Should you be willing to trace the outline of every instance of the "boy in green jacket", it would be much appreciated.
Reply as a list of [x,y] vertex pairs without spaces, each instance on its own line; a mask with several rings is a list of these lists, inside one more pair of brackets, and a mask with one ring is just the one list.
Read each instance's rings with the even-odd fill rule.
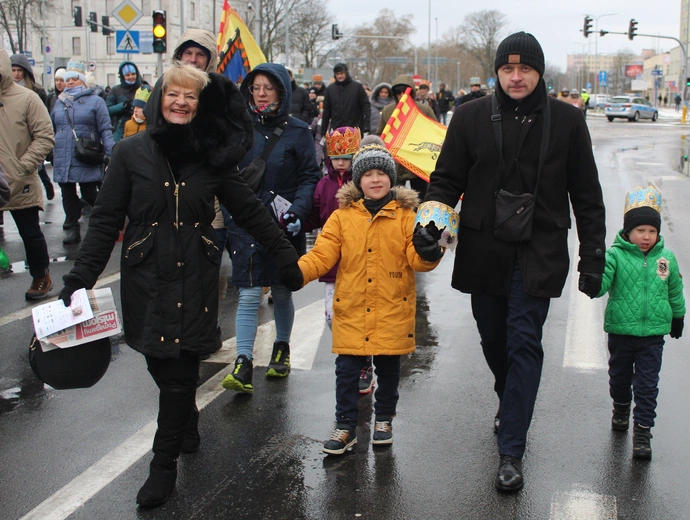
[[596,297],[609,293],[605,314],[604,329],[608,333],[610,392],[613,402],[612,430],[628,431],[630,406],[633,393],[635,398],[633,441],[633,458],[651,459],[651,429],[654,425],[659,376],[665,335],[670,333],[671,338],[680,338],[683,330],[685,309],[682,278],[674,253],[664,247],[664,239],[659,233],[661,222],[660,210],[661,195],[653,186],[643,189],[639,186],[631,193],[626,194],[623,229],[618,233],[612,246],[606,253],[606,262],[601,291]]

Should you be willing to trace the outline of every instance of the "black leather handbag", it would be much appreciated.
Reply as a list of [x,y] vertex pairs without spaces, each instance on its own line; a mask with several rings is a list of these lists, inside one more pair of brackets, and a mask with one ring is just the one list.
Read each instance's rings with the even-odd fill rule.
[[71,119],[66,105],[63,105],[65,112],[67,118],[76,143],[76,156],[78,160],[86,164],[97,165],[103,164],[105,156],[105,149],[102,143],[99,141],[77,137],[74,125]]
[[110,339],[106,338],[67,348],[58,348],[44,352],[39,341],[34,334],[30,343],[29,354],[30,365],[35,374],[41,381],[58,390],[82,388],[88,388],[96,384],[107,371],[111,357],[111,348]]
[[[534,189],[534,193],[527,193],[513,194],[499,187],[495,194],[495,209],[494,232],[495,237],[506,242],[526,242],[531,239],[531,235],[539,181],[548,150],[550,131],[550,110],[549,99],[543,111],[544,119],[537,175]],[[496,144],[499,156],[499,174],[501,183],[505,174],[505,167],[502,152],[502,139],[501,116],[495,94],[492,100],[492,119]]]

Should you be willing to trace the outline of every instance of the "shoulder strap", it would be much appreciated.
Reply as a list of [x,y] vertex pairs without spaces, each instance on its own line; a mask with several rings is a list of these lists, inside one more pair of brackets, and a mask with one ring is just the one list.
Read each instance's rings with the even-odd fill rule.
[[69,124],[72,132],[74,136],[75,140],[78,140],[74,125],[69,115],[68,109],[66,104],[64,103],[63,102],[63,107]]
[[265,163],[268,159],[268,158],[281,136],[287,126],[287,122],[283,122],[276,127],[271,135],[268,140],[261,156]]

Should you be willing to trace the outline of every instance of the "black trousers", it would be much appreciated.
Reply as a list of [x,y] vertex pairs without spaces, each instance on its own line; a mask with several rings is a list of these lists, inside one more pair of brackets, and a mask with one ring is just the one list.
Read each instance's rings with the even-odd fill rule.
[[[63,229],[68,229],[78,227],[81,214],[81,209],[80,198],[77,194],[77,183],[59,183],[62,193],[62,198],[63,206],[66,217],[63,225]],[[98,190],[99,182],[88,182],[84,183],[79,183],[82,198],[92,206],[94,205],[98,194]]]
[[664,340],[663,336],[642,337],[612,334],[608,335],[608,346],[610,354],[609,365],[609,375],[610,395],[615,403],[630,403],[634,395],[635,406],[633,412],[634,423],[650,428],[654,426],[658,393],[659,374],[661,369]]
[[179,359],[163,359],[146,356],[148,370],[160,390],[159,399],[158,428],[154,438],[153,447],[154,454],[161,454],[175,458],[179,456],[187,429],[195,407],[195,399],[199,378],[200,358],[182,350]]
[[24,244],[26,255],[26,260],[32,277],[37,278],[48,274],[49,270],[49,259],[46,241],[40,227],[39,212],[38,206],[23,209],[10,211],[17,227]]
[[514,265],[510,291],[508,297],[488,294],[472,294],[471,299],[473,315],[476,320],[485,359],[495,378],[494,388],[500,400],[500,424],[498,434],[499,454],[520,457],[524,454],[527,434],[533,413],[542,371],[543,357],[542,338],[543,326],[548,314],[550,299],[532,296],[525,293],[522,275],[516,259]]
[[[338,355],[335,362],[336,366],[336,422],[348,424],[354,429],[357,425],[358,419],[359,381],[361,369],[370,366],[371,360],[370,356]],[[391,416],[396,414],[396,409],[399,396],[398,389],[400,377],[400,355],[381,355],[373,356],[373,360],[377,377],[377,387],[374,394],[375,400],[375,416]]]

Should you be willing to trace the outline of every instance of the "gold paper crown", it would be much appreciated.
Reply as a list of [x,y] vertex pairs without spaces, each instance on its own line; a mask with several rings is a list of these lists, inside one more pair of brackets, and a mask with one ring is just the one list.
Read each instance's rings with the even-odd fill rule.
[[661,211],[661,194],[651,185],[644,189],[638,185],[633,191],[626,194],[624,213],[636,208],[645,207],[649,207],[660,213]]
[[346,127],[342,127],[328,133],[326,137],[327,147],[327,153],[330,158],[346,156],[351,156],[355,154],[359,148],[361,140],[361,134],[359,128]]

